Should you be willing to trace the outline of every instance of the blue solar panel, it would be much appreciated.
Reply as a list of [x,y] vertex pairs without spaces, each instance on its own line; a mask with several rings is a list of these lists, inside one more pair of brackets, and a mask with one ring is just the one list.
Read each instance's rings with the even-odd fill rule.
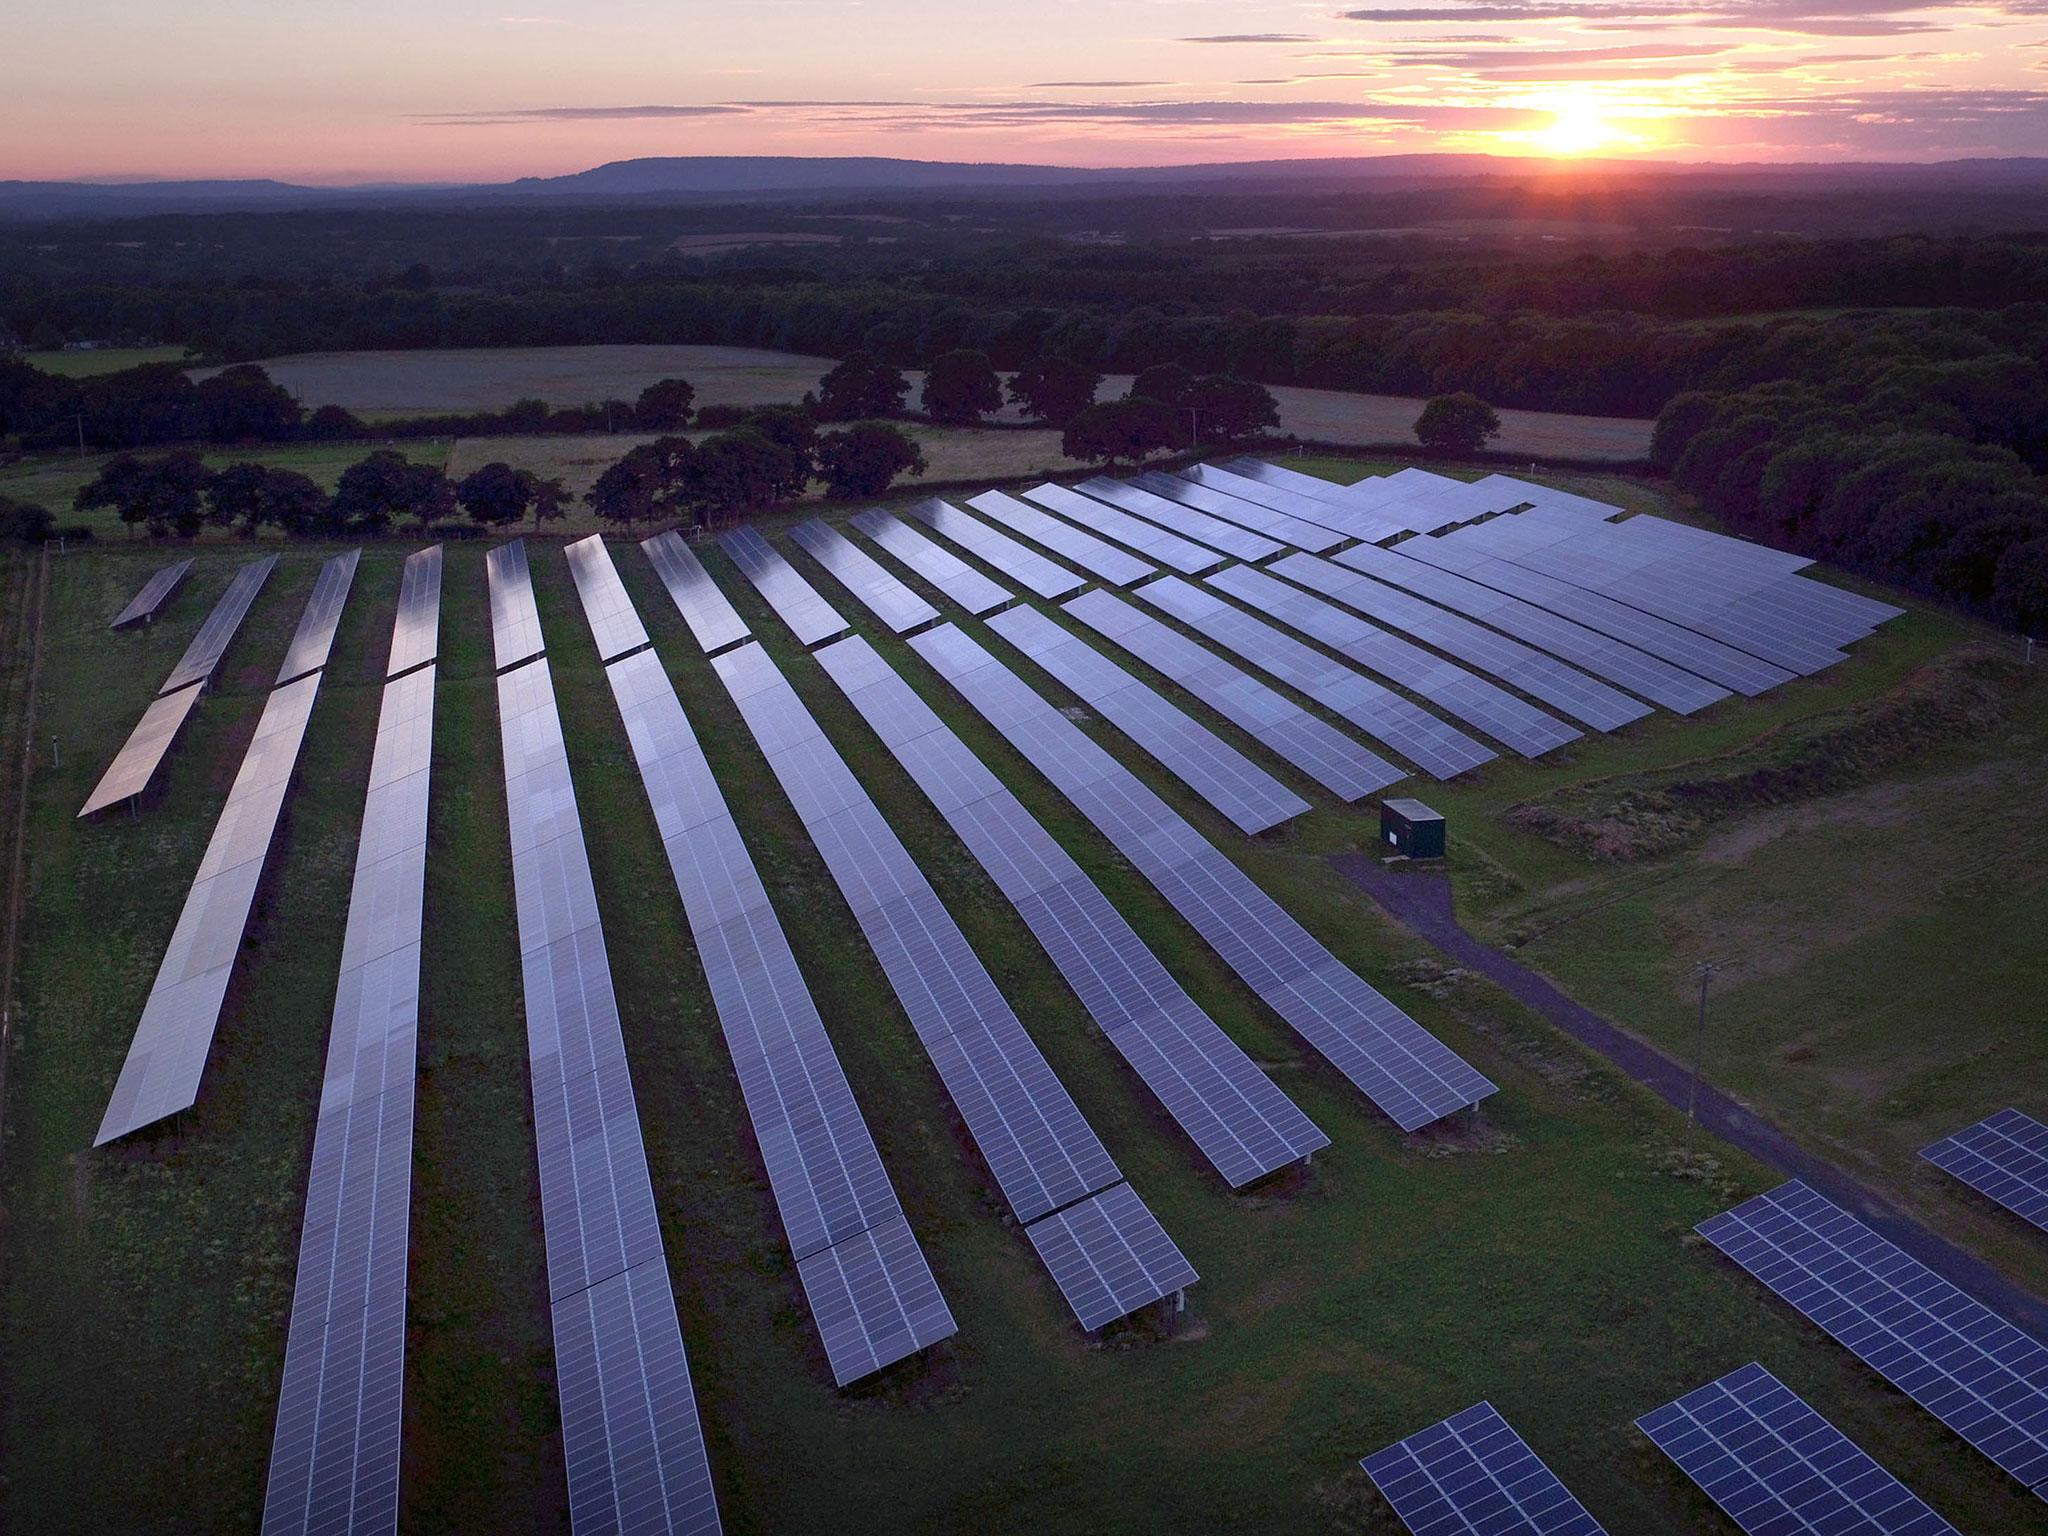
[[119,629],[138,623],[153,622],[155,616],[189,574],[194,562],[189,557],[156,570],[111,622],[110,627]]
[[1791,1536],[1795,1533],[1819,1533],[1823,1536],[1956,1536],[1952,1526],[1762,1367],[1754,1362],[1636,1421],[1645,1434],[1750,1536]]
[[989,491],[969,499],[968,507],[1058,553],[1102,581],[1125,587],[1157,572],[1157,567],[1062,520],[999,491]]
[[1921,1156],[2040,1228],[2048,1229],[2048,1126],[2016,1109],[2009,1108],[1924,1149]]
[[1361,1465],[1415,1536],[1604,1536],[1603,1528],[1542,1462],[1490,1403],[1482,1402],[1362,1460]]
[[999,608],[1013,600],[1014,594],[984,575],[932,540],[883,510],[871,510],[855,515],[853,525],[945,596],[978,616]]
[[776,613],[807,646],[843,633],[848,627],[846,621],[786,559],[753,527],[740,527],[719,535],[720,545]]
[[1699,1229],[1714,1245],[2011,1475],[2039,1493],[2048,1487],[2048,1350],[1797,1179],[1702,1223]]

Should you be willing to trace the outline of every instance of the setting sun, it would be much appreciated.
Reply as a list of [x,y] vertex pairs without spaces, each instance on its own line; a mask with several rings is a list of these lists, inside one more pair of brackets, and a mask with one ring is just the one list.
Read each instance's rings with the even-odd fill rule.
[[1558,156],[1580,156],[1625,142],[1629,138],[1606,119],[1599,102],[1581,96],[1559,106],[1553,124],[1530,135],[1528,143]]

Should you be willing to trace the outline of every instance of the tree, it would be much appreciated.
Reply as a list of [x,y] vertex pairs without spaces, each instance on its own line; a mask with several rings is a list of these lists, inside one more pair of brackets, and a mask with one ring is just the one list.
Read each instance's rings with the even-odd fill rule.
[[955,425],[972,424],[1002,408],[1002,393],[999,379],[986,353],[968,349],[955,349],[936,358],[927,369],[920,399],[927,414],[936,422]]
[[570,496],[567,486],[559,477],[543,477],[526,472],[530,479],[530,502],[536,528],[543,522],[562,520],[565,516]]
[[794,464],[790,480],[780,488],[775,500],[792,499],[803,494],[814,471],[819,437],[815,416],[800,406],[783,404],[765,407],[749,414],[740,425],[759,432],[792,453]]
[[1416,421],[1413,431],[1424,446],[1444,452],[1470,454],[1480,451],[1501,429],[1500,419],[1492,407],[1475,395],[1461,392],[1430,398]]
[[441,470],[431,465],[413,464],[394,450],[379,450],[350,466],[339,478],[333,505],[337,529],[374,537],[383,534],[395,519],[409,517],[423,527],[454,511],[454,490]]
[[657,431],[670,431],[683,427],[691,416],[695,398],[694,387],[681,378],[666,378],[650,385],[641,392],[633,409],[634,420],[642,427]]
[[74,506],[81,511],[110,507],[130,528],[145,527],[152,536],[192,537],[203,524],[201,496],[211,478],[199,455],[191,450],[178,450],[149,460],[124,453],[107,462],[95,479],[75,493]]
[[922,476],[928,467],[920,446],[900,428],[884,423],[868,422],[823,435],[818,444],[817,464],[830,496],[844,498],[880,495],[901,473]]
[[1170,406],[1178,405],[1195,382],[1195,374],[1178,363],[1168,362],[1153,365],[1141,370],[1135,377],[1126,398],[1149,398]]
[[701,526],[710,524],[720,513],[753,511],[786,499],[799,471],[795,453],[753,427],[745,426],[704,439],[679,473],[671,501],[677,508],[693,512]]
[[52,513],[44,507],[0,495],[0,539],[32,544],[42,543],[51,536],[54,520]]
[[1006,391],[1011,402],[1023,408],[1027,416],[1061,429],[1094,402],[1102,380],[1101,372],[1063,358],[1041,356],[1025,364],[1010,380]]
[[219,527],[238,527],[245,537],[253,537],[265,526],[275,526],[289,536],[304,536],[323,530],[329,505],[327,493],[302,473],[242,461],[215,473],[207,489],[208,521]]
[[254,364],[243,364],[226,368],[193,387],[190,411],[192,429],[196,434],[217,443],[257,440],[278,441],[294,435],[304,414],[292,395]]
[[1140,397],[1127,397],[1121,400],[1098,403],[1079,413],[1066,427],[1061,441],[1064,455],[1086,462],[1100,462],[1112,466],[1121,461],[1137,465],[1153,452],[1171,448],[1175,440],[1172,409],[1159,401]]
[[306,421],[302,429],[302,436],[319,441],[330,441],[360,439],[368,435],[367,425],[353,413],[338,405],[328,404],[317,408]]
[[215,474],[207,487],[208,521],[217,527],[238,527],[245,537],[255,537],[262,525],[264,506],[263,495],[266,467],[257,463],[241,462],[229,466]]
[[1271,393],[1257,383],[1221,375],[1199,378],[1186,388],[1176,404],[1178,413],[1192,413],[1193,432],[1199,441],[1226,444],[1240,442],[1279,425],[1278,405]]
[[910,387],[901,372],[868,353],[856,352],[828,372],[820,382],[816,407],[817,418],[826,422],[851,421],[892,416],[901,412]]
[[656,443],[636,446],[599,475],[584,499],[601,519],[630,527],[653,520],[663,513],[668,487],[665,482],[664,457]]
[[532,501],[533,478],[529,472],[516,470],[502,461],[494,461],[478,468],[454,485],[455,500],[473,521],[485,527],[503,527],[517,522],[525,517]]

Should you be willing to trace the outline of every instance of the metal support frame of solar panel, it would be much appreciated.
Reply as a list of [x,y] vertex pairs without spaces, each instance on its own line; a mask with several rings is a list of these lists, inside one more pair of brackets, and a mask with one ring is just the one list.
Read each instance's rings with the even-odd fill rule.
[[991,617],[989,627],[1034,661],[1107,722],[1129,738],[1243,832],[1255,835],[1309,811],[1309,804],[1142,681],[1040,611],[1020,606]]
[[1315,553],[1326,553],[1345,543],[1346,536],[1328,528],[1196,484],[1176,476],[1147,471],[1128,482],[1130,486],[1165,501],[1187,506],[1240,526],[1285,545]]
[[701,648],[709,655],[752,634],[749,628],[682,537],[671,529],[643,541],[641,546]]
[[1427,537],[1407,540],[1396,546],[1395,553],[1500,591],[1616,639],[1746,696],[1757,696],[1793,679],[1791,672],[1688,629],[1606,597],[1544,575],[1454,539]]
[[608,665],[606,671],[691,929],[793,1258],[837,1384],[845,1386],[957,1331],[909,1226],[761,881],[657,653],[645,648]]
[[1328,1146],[1329,1141],[1183,989],[1075,861],[919,696],[862,638],[853,637],[814,653],[828,674],[934,806],[1013,907],[1106,1037],[1230,1188],[1242,1187]]
[[1073,489],[1098,503],[1160,526],[1177,535],[1246,561],[1258,561],[1293,547],[1251,529],[1148,491],[1100,475],[1080,482]]
[[1062,556],[1098,580],[1120,587],[1128,587],[1157,573],[1158,567],[1042,510],[999,491],[987,491],[969,499],[966,506]]
[[543,655],[498,675],[497,692],[520,951],[550,1308],[572,1528],[587,1531],[717,1531],[719,1526],[714,1490],[676,1311],[582,828],[548,661]]
[[388,664],[388,676],[396,677],[437,658],[441,591],[444,563],[442,546],[434,545],[408,555],[402,570],[400,594]]
[[1400,547],[1355,546],[1337,554],[1337,562],[1525,641],[1676,713],[1689,714],[1728,697],[1730,691],[1669,662],[1543,608],[1452,572],[1404,556]]
[[1751,1363],[1636,1420],[1641,1431],[1750,1536],[1779,1536],[1792,1532],[1835,1533],[1845,1536],[1958,1536],[1954,1527],[1758,1363]]
[[1057,484],[1047,483],[1020,492],[1025,499],[1135,550],[1147,558],[1187,576],[1202,573],[1222,563],[1224,555],[1179,534]]
[[1589,727],[1605,732],[1630,724],[1650,713],[1650,707],[1552,657],[1370,578],[1349,567],[1299,553],[1274,563],[1269,570],[1391,627],[1447,655],[1481,669],[1509,685],[1556,708]]
[[276,564],[278,556],[268,555],[239,567],[182,656],[158,690],[160,696],[192,683],[206,683],[210,678]]
[[329,658],[341,616],[362,553],[357,549],[325,561],[317,575],[315,585],[273,685],[283,685],[324,666]]
[[1921,1157],[2036,1226],[2048,1231],[2048,1125],[2014,1108],[2009,1108],[1922,1149]]
[[[265,1534],[324,1530],[391,1531],[396,1529],[406,1301],[406,1269],[423,901],[436,670],[429,663],[385,684],[362,821],[315,1135],[262,1525]],[[401,613],[394,637],[393,661],[407,625],[420,617]]]
[[837,579],[892,632],[900,634],[938,618],[938,610],[836,529],[815,518],[790,530],[792,539]]
[[1381,518],[1297,493],[1287,488],[1273,486],[1200,463],[1181,471],[1181,478],[1207,490],[1236,498],[1336,532],[1350,538],[1372,543],[1410,530],[1399,520]]
[[1799,1180],[1793,1180],[1700,1224],[1697,1230],[1717,1248],[2008,1473],[2048,1498],[2048,1350]]
[[154,571],[124,608],[110,622],[110,628],[119,629],[135,624],[153,622],[156,615],[182,584],[192,569],[194,561],[189,557]]
[[1210,708],[1253,736],[1262,747],[1287,761],[1345,801],[1355,801],[1399,781],[1406,773],[1267,685],[1117,595],[1098,588],[1067,601],[1062,610],[1168,678]]
[[524,539],[491,548],[486,555],[486,574],[490,608],[495,668],[500,673],[543,652],[545,645],[542,635]]
[[1470,672],[1260,570],[1236,566],[1206,578],[1206,585],[1231,596],[1419,695],[1427,702],[1528,757],[1535,757],[1580,737],[1583,733]]
[[[712,662],[847,902],[1018,1223],[1031,1235],[1035,1223],[1059,1211],[1077,1243],[1052,1274],[1083,1327],[1091,1330],[1185,1288],[1196,1274],[1140,1199],[1118,1200],[1120,1224],[1092,1212],[1115,1189],[1127,1189],[1122,1174],[981,964],[936,892],[765,651],[751,643],[729,651]],[[1151,1262],[1131,1265],[1134,1252]]]
[[564,552],[601,662],[608,662],[651,643],[601,535],[592,535],[566,545]]
[[1043,599],[1056,599],[1070,594],[1087,585],[1086,579],[1043,556],[985,522],[935,498],[909,508],[912,515],[932,529]]
[[1361,1460],[1360,1464],[1405,1525],[1417,1536],[1605,1536],[1604,1529],[1488,1401],[1483,1401]]
[[1495,751],[1361,673],[1229,603],[1207,588],[1165,577],[1138,590],[1143,600],[1331,711],[1434,777],[1449,778],[1493,759]]
[[1334,956],[1284,909],[1138,779],[987,651],[951,624],[912,637],[913,647],[1113,844],[1255,994],[1405,1130],[1414,1130],[1475,1103],[1498,1089]]
[[850,626],[831,604],[753,527],[741,527],[719,534],[718,543],[773,610],[807,647],[843,634]]
[[922,533],[885,511],[873,509],[854,516],[853,525],[906,567],[959,606],[978,617],[1015,601],[1015,594],[995,582]]

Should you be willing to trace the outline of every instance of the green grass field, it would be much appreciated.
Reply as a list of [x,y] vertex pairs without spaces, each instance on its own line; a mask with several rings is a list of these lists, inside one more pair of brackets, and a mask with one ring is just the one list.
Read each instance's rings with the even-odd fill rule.
[[88,351],[31,351],[22,354],[24,360],[50,374],[70,378],[85,378],[116,372],[150,363],[183,361],[188,350],[180,345],[142,348],[110,348]]
[[[1191,991],[1334,1139],[1299,1184],[1227,1194],[1101,1039],[1024,928],[880,744],[714,548],[705,558],[911,848],[1095,1128],[1203,1276],[1178,1337],[1135,1325],[1086,1341],[1002,1208],[870,953],[725,693],[636,548],[613,552],[722,780],[960,1333],[923,1360],[846,1394],[834,1392],[791,1269],[683,915],[560,551],[538,543],[533,563],[683,1326],[729,1530],[1398,1531],[1355,1459],[1481,1397],[1492,1399],[1615,1534],[1727,1531],[1706,1501],[1630,1427],[1635,1416],[1746,1360],[1761,1359],[1965,1531],[2048,1529],[2037,1501],[1691,1237],[1692,1224],[1776,1178],[1723,1147],[1687,1165],[1680,1119],[1489,987],[1443,970],[1326,864],[1328,853],[1374,846],[1376,822],[1280,768],[1317,809],[1278,837],[1248,841],[1092,718],[1085,727],[1222,845],[1320,937],[1502,1085],[1476,1122],[1404,1138],[1259,1006],[1132,870],[894,638],[860,626],[1089,870]],[[249,1529],[260,1507],[315,1103],[401,547],[366,552],[198,1107],[158,1137],[86,1151],[183,894],[324,550],[290,547],[146,812],[82,825],[72,814],[241,555],[211,542],[164,622],[134,635],[104,625],[165,551],[114,545],[54,557],[38,737],[56,737],[31,783],[27,941],[7,1109],[0,1525],[26,1531]],[[1727,751],[1779,722],[1879,693],[1969,632],[1919,610],[1825,676],[1680,722],[1665,715],[1537,766],[1501,760],[1464,785],[1422,791],[1450,813],[1462,913],[1505,934],[1564,915],[1523,953],[1660,1041],[1683,1019],[1682,979],[1700,941],[1747,955],[1724,931],[1781,917],[1771,971],[1729,977],[1710,1067],[1871,1178],[1899,1176],[1932,1217],[2037,1285],[2024,1232],[1900,1162],[1921,1128],[1950,1129],[2040,1086],[1998,1054],[2039,1022],[2047,990],[2025,937],[2042,858],[2021,808],[1955,858],[1999,861],[1920,892],[1904,835],[1824,817],[1717,864],[1714,843],[1653,870],[1608,868],[1505,826],[1503,810],[1563,781]],[[403,1493],[408,1532],[566,1530],[481,549],[449,548],[427,896]],[[2040,690],[2013,733],[1901,778],[1918,795],[1987,760],[2039,774]],[[1817,910],[1849,904],[1877,867],[1901,869],[1886,921],[1836,944]],[[1822,1042],[1819,1071],[1781,1072],[1774,1030]],[[1957,982],[1994,958],[2003,992],[1957,1003]],[[857,608],[793,548],[789,553],[851,617]],[[1881,1093],[1859,1101],[1854,1062],[1886,1077]],[[1969,1015],[1970,1052],[1951,1049],[1955,1014]]]

